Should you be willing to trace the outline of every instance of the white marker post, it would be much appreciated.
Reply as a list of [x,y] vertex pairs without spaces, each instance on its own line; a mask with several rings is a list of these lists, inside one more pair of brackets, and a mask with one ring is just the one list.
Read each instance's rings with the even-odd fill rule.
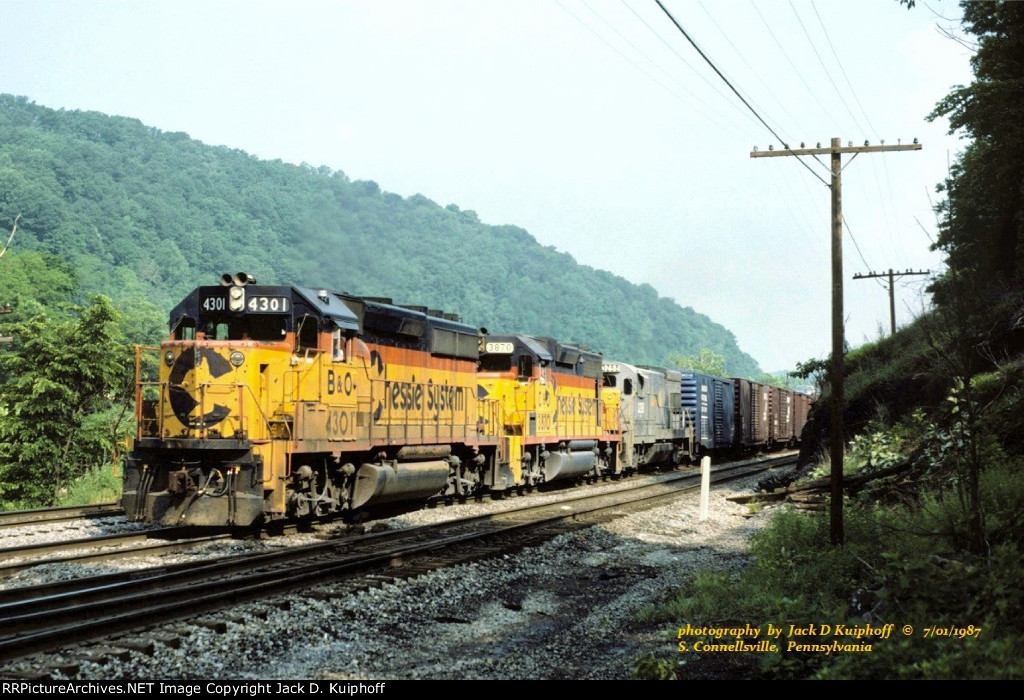
[[700,520],[706,520],[709,516],[710,475],[710,470],[711,462],[710,457],[706,456],[701,459],[701,475],[700,514]]

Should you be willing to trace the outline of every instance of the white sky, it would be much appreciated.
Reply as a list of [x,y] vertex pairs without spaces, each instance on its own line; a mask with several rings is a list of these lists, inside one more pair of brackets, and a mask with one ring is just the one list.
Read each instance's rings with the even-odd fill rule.
[[[652,0],[399,0],[303,2],[0,0],[0,92],[26,96],[41,105],[130,116],[166,131],[183,131],[207,144],[222,144],[270,159],[325,165],[405,196],[416,194],[476,211],[487,224],[513,223],[579,261],[643,283],[723,324],[766,370],[782,369],[830,351],[829,191],[794,158],[751,159],[750,150],[778,144],[702,60]],[[888,295],[879,283],[850,277],[871,270],[940,267],[916,218],[934,238],[935,220],[928,198],[963,142],[946,135],[946,122],[926,123],[924,117],[952,85],[970,83],[969,51],[937,32],[936,25],[958,28],[959,7],[948,1],[930,0],[909,11],[894,0],[663,0],[679,22],[789,145],[852,141],[923,142],[924,150],[858,156],[843,173],[843,212],[867,264],[844,235],[847,339],[854,347],[888,330]],[[897,283],[897,321],[903,323],[922,308],[923,276]],[[809,163],[827,181],[827,168]]]

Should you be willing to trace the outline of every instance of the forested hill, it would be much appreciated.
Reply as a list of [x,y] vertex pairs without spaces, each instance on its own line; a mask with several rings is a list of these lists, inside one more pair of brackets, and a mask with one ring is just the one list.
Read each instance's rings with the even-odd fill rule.
[[460,314],[467,322],[499,332],[522,332],[582,343],[614,358],[640,363],[661,363],[672,353],[695,354],[707,347],[725,357],[730,374],[757,375],[758,363],[738,348],[733,334],[703,315],[659,296],[650,285],[636,285],[612,274],[578,264],[570,255],[542,246],[521,227],[483,225],[474,212],[441,206],[418,194],[408,198],[385,192],[373,181],[352,181],[341,171],[262,160],[238,150],[205,145],[181,133],[166,133],[135,120],[91,112],[51,110],[19,97],[0,95],[0,229],[9,231],[16,214],[22,214],[13,250],[39,250],[63,256],[76,266],[83,289],[109,294],[121,305],[146,298],[165,311],[196,285],[215,283],[223,272],[244,271],[267,283],[292,283],[395,298],[396,302],[426,305]]

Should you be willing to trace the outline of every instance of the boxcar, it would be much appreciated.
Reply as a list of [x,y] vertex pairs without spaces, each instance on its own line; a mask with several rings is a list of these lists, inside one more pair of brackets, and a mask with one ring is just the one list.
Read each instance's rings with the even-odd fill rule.
[[744,378],[733,378],[734,394],[735,446],[745,448],[759,447],[768,445],[770,440],[770,386]]
[[693,426],[693,446],[690,452],[695,457],[710,451],[727,449],[732,447],[735,437],[735,381],[684,369],[681,373],[681,399],[682,405]]

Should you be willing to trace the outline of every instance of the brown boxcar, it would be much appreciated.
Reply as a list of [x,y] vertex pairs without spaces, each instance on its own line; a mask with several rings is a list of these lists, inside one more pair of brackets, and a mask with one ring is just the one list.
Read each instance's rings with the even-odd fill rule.
[[735,444],[740,447],[754,447],[768,445],[770,438],[770,386],[742,378],[732,378],[735,388],[735,399],[734,404],[736,437]]
[[770,442],[774,445],[787,445],[795,442],[794,427],[794,392],[788,389],[777,387],[770,387],[770,403],[771,429]]

